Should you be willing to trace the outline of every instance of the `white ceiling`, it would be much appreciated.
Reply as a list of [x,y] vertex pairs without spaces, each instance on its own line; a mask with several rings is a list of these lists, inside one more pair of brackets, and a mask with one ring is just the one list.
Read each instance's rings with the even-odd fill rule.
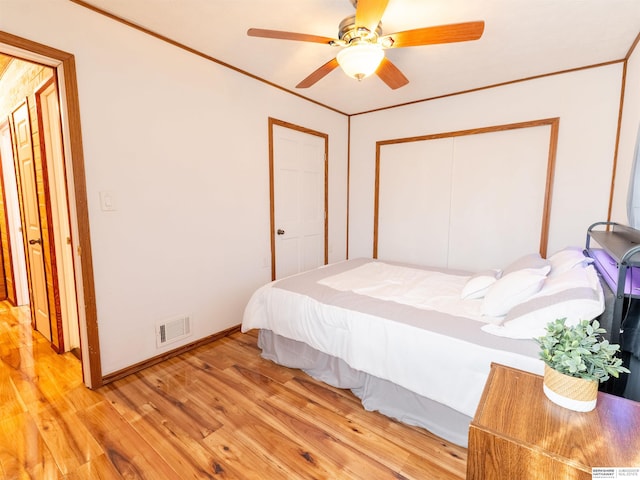
[[166,37],[303,96],[348,114],[352,114],[550,73],[624,59],[640,33],[640,0],[390,0],[382,20],[383,34],[429,26],[480,20],[485,20],[485,30],[481,40],[471,42],[392,49],[386,51],[387,57],[409,78],[409,84],[395,91],[390,89],[375,75],[359,82],[336,69],[309,89],[295,89],[296,85],[310,73],[336,55],[337,48],[321,44],[251,37],[246,36],[247,29],[253,27],[337,37],[339,22],[356,11],[349,0],[90,0],[84,2]]

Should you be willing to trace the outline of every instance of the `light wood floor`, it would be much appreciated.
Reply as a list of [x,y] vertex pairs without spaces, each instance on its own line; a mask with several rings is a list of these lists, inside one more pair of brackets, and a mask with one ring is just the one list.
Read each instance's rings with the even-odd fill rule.
[[464,478],[467,450],[447,443],[418,428],[403,425],[378,414],[365,411],[353,394],[318,383],[300,371],[281,367],[261,358],[253,334],[236,334],[93,391],[83,386],[79,361],[70,354],[56,355],[44,338],[31,332],[27,311],[0,303],[0,479],[147,479],[151,480],[186,479],[459,479]]

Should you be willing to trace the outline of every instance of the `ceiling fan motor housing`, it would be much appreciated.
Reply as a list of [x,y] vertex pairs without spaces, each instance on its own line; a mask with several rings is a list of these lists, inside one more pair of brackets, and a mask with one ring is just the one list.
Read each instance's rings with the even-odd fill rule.
[[347,44],[347,45],[356,40],[363,41],[370,43],[377,43],[378,38],[382,33],[382,27],[380,22],[374,32],[369,31],[367,28],[361,27],[356,27],[355,20],[355,16],[351,16],[346,18],[340,23],[339,28],[338,38]]

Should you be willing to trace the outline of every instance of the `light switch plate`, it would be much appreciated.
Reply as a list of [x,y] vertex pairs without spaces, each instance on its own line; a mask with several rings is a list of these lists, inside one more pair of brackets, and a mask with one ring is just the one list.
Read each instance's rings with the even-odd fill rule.
[[100,205],[102,211],[113,211],[117,210],[116,205],[114,193],[110,191],[100,191]]

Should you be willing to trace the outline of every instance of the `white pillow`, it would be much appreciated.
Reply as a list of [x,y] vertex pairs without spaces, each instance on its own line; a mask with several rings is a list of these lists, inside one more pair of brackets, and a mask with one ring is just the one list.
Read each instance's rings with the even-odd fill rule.
[[539,253],[534,253],[523,256],[512,262],[503,269],[503,276],[504,276],[517,271],[526,269],[531,270],[535,270],[544,275],[548,274],[551,268],[551,264],[549,261],[542,258]]
[[551,270],[550,275],[558,275],[577,267],[584,267],[593,262],[593,259],[584,255],[583,251],[577,247],[568,247],[555,253],[548,258],[551,265]]
[[[564,300],[561,294],[552,295],[557,298],[550,303],[545,305],[541,304],[539,309],[532,310],[522,315],[506,321],[501,325],[493,325],[487,324],[481,328],[485,331],[495,335],[518,339],[529,339],[546,335],[546,327],[548,323],[560,318],[566,318],[565,324],[569,326],[577,325],[581,319],[591,320],[599,316],[604,311],[604,301],[596,296],[590,297],[571,298],[572,292],[567,290]],[[508,320],[514,315],[520,306],[516,306],[507,315]]]
[[545,280],[546,276],[536,269],[523,269],[504,275],[491,286],[485,295],[481,309],[482,314],[488,316],[497,317],[505,315],[515,306],[527,300],[537,293],[542,287]]
[[567,325],[576,325],[581,320],[592,320],[601,314],[605,307],[603,290],[593,265],[586,268],[575,268],[555,277],[549,277],[540,291],[528,300],[512,308],[505,317],[502,325],[482,328],[486,332],[496,335],[519,339],[540,337],[544,335],[548,323],[564,317]]
[[461,299],[479,299],[484,297],[490,286],[496,282],[501,272],[500,270],[484,270],[486,271],[478,272],[469,278],[463,287],[461,294]]
[[582,287],[587,288],[594,289],[598,288],[599,282],[594,266],[588,266],[584,268],[575,268],[569,269],[563,272],[552,275],[553,271],[548,275],[540,291],[535,295],[536,297],[550,295],[573,288],[578,288]]

